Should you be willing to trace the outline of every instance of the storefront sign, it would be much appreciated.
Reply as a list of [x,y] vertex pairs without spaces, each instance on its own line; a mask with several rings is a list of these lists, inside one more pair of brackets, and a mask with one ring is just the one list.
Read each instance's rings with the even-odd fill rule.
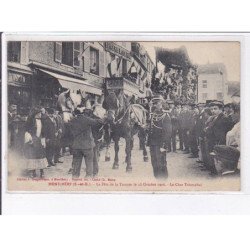
[[122,89],[123,87],[123,78],[106,78],[106,85],[108,89]]
[[118,45],[113,42],[105,42],[105,47],[106,51],[108,51],[118,56],[121,56],[126,59],[129,60],[131,59],[131,55],[129,51],[122,47]]
[[106,78],[106,83],[107,89],[114,89],[112,90],[118,89],[122,89],[130,93],[129,95],[135,94],[136,95],[137,95],[139,90],[139,86],[125,78],[121,77],[117,78]]

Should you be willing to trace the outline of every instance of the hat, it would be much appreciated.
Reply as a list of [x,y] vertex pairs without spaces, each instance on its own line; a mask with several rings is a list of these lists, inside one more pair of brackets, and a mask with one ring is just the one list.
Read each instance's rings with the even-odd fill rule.
[[212,101],[213,103],[213,100],[206,100],[206,105],[209,106]]
[[50,114],[54,114],[54,109],[52,108],[46,108],[46,109],[49,115]]
[[38,115],[36,114],[41,113],[41,108],[39,107],[33,107],[30,111],[30,115],[33,116]]
[[230,103],[226,103],[224,106],[224,108],[229,107],[229,108],[233,105]]
[[194,103],[190,103],[189,105],[193,108],[197,107],[198,106]]
[[219,101],[212,101],[209,105],[210,107],[215,106],[219,106],[217,107],[221,108],[223,107],[223,103]]
[[205,107],[206,104],[204,103],[198,103],[197,106],[200,107]]
[[239,159],[240,155],[240,151],[236,148],[231,146],[221,145],[217,145],[214,147],[214,151],[212,155],[217,156],[219,158],[229,161],[233,162],[237,162]]
[[153,97],[151,101],[153,102],[160,101],[164,101],[164,98],[160,95],[157,95],[153,96]]

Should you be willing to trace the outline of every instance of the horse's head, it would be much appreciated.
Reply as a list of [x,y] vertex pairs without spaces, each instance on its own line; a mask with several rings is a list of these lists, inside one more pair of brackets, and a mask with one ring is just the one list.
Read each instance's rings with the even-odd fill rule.
[[105,109],[99,104],[95,104],[97,105],[94,105],[93,110],[93,114],[97,117],[103,119],[106,117],[107,113]]
[[73,113],[76,108],[83,103],[84,98],[86,98],[86,96],[85,92],[82,92],[74,93],[69,90],[62,92],[60,95],[59,93],[57,104],[58,108],[62,111],[63,115],[62,114],[64,122],[69,122],[73,117]]
[[119,109],[120,105],[120,103],[116,94],[115,91],[109,91],[104,97],[103,106],[104,110],[105,108],[107,112],[107,120],[112,123],[115,119]]

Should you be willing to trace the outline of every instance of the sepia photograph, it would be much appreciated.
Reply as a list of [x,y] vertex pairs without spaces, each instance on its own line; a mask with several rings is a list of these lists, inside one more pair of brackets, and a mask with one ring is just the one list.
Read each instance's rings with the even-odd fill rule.
[[6,42],[7,100],[6,121],[8,130],[7,147],[7,190],[11,192],[20,191],[39,192],[182,192],[241,191],[240,164],[240,112],[241,44],[237,39],[228,41],[107,41],[103,36],[103,41],[65,40],[55,38],[39,41],[29,36],[26,40],[13,39],[12,35],[6,35]]

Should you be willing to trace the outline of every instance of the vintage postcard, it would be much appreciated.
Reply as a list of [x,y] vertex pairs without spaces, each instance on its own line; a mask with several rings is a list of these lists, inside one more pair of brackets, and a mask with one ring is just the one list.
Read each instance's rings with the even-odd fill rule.
[[101,192],[148,192],[241,191],[240,164],[240,120],[241,42],[237,39],[214,40],[150,41],[115,41],[105,40],[105,35],[101,41],[81,40],[78,36],[75,40],[53,36],[39,40],[31,36],[20,39],[5,34],[5,66],[6,82],[1,82],[6,88],[7,107],[5,121],[8,135],[6,140],[7,178],[7,191],[50,192],[60,191]]

